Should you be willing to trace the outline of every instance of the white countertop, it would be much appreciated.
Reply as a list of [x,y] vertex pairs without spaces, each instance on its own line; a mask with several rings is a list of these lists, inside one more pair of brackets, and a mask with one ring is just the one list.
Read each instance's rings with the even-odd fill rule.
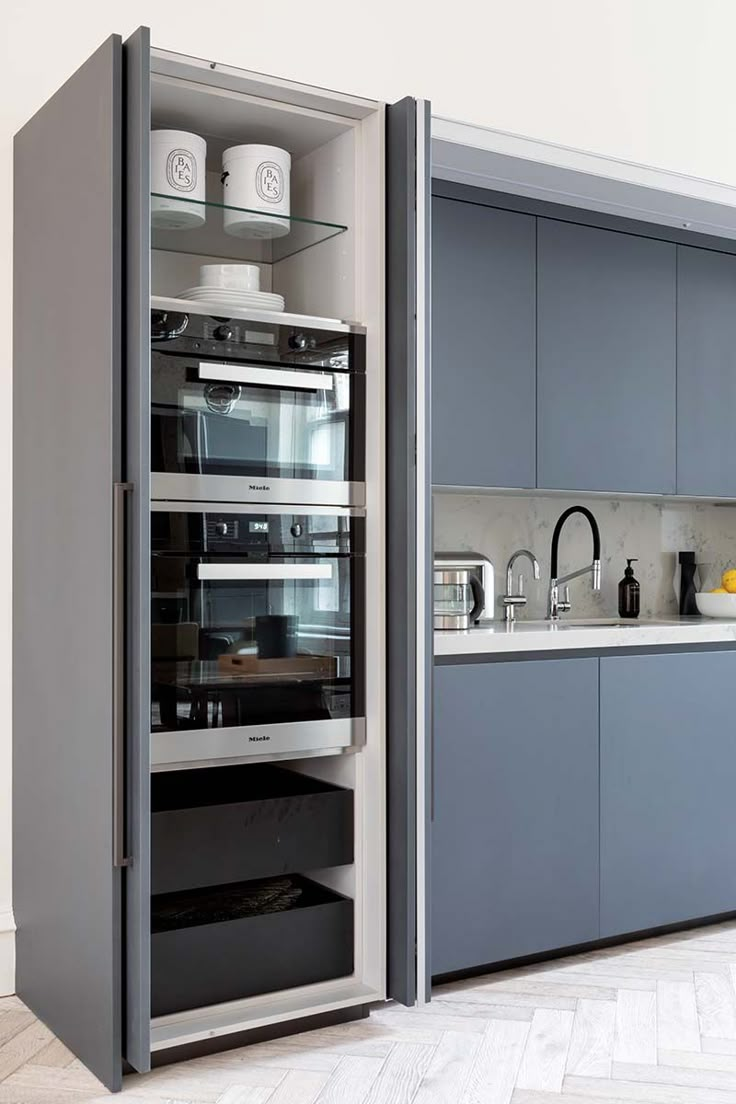
[[537,651],[622,648],[721,643],[736,643],[736,621],[694,617],[653,620],[641,619],[627,622],[614,619],[566,620],[562,617],[558,623],[519,620],[508,627],[504,621],[487,622],[468,630],[435,630],[434,635],[434,656],[473,655]]

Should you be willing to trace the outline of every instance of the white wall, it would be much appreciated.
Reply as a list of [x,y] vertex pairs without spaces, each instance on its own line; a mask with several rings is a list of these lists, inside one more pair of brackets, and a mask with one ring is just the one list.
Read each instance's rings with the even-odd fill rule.
[[[436,113],[691,174],[736,184],[736,143],[733,136],[732,52],[736,33],[736,7],[728,0],[708,0],[704,5],[682,0],[526,0],[522,3],[476,0],[462,5],[384,0],[358,4],[335,0],[212,0],[207,4],[184,0],[63,0],[6,0],[0,13],[0,382],[5,399],[0,410],[0,514],[2,531],[9,531],[10,394],[11,135],[111,31],[126,35],[143,22],[151,26],[154,45],[387,101],[411,94],[431,98]],[[10,988],[9,939],[2,934],[10,906],[9,713],[10,601],[8,584],[0,592],[0,992]],[[0,548],[0,579],[10,579],[8,540]]]

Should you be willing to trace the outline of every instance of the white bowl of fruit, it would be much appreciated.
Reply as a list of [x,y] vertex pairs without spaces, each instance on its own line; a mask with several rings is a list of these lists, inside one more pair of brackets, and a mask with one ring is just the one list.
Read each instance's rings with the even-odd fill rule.
[[696,593],[696,603],[700,614],[707,617],[736,620],[736,569],[728,569],[722,574],[721,586],[709,591]]

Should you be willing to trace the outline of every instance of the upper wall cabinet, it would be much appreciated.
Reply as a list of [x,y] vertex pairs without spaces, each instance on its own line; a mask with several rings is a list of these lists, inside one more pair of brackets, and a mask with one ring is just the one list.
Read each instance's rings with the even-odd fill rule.
[[530,487],[535,486],[535,217],[436,196],[433,202],[432,284],[433,288],[432,483],[457,486]]
[[671,243],[542,218],[538,219],[538,485],[543,488],[621,492],[675,493],[676,313],[676,246]]
[[736,497],[736,465],[734,461],[734,434],[733,413],[736,408],[736,256],[691,247],[678,247],[677,381],[678,389],[677,432],[677,489],[679,494]]

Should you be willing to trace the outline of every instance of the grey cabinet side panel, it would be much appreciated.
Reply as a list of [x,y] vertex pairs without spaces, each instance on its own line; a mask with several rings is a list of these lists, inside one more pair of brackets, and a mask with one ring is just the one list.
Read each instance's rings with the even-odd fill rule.
[[433,412],[432,483],[461,486],[534,487],[536,480],[536,219],[530,216],[435,196],[432,203],[433,223],[432,266],[433,298]]
[[553,489],[675,493],[676,311],[676,246],[670,243],[542,218],[538,220],[538,486]]
[[125,479],[132,484],[128,507],[127,552],[127,714],[126,718],[127,776],[127,839],[130,864],[125,872],[126,1016],[124,1053],[127,1060],[139,1073],[150,1069],[150,681],[150,314],[150,157],[150,36],[147,28],[140,28],[123,46],[126,113],[125,144],[126,185],[125,236],[125,331],[126,409]]
[[112,484],[120,478],[122,70],[120,38],[113,35],[20,131],[15,140],[14,358],[13,721],[14,904],[17,924],[17,991],[25,1002],[107,1086],[119,1087],[121,1079],[121,891],[119,871],[113,869],[112,752]]
[[734,435],[733,413],[736,404],[736,257],[701,249],[678,247],[677,379],[678,383],[677,438],[677,489],[679,494],[736,497],[736,465],[732,463]]
[[420,781],[423,797],[418,816],[422,828],[418,851],[418,888],[417,997],[420,1002],[431,1001],[431,830],[434,795],[434,761],[433,700],[434,656],[433,589],[434,533],[431,470],[432,436],[432,368],[431,339],[433,320],[433,291],[431,275],[432,225],[431,184],[431,104],[427,101],[419,101],[417,112],[417,233],[420,240],[417,277],[420,301],[417,316],[417,325],[421,338],[416,375],[421,378],[417,407],[418,440],[423,443],[417,450],[417,486],[423,505],[420,511],[421,538],[417,569],[419,577],[417,634],[423,645],[418,661],[419,695],[422,712],[417,739],[422,748],[424,769]]
[[733,716],[726,688],[734,685],[736,654],[728,652],[602,658],[601,663],[601,936],[605,937],[736,910],[736,819],[734,815],[734,781],[736,777],[736,745],[733,738]]
[[435,812],[432,847],[432,969],[435,976],[598,939],[599,927],[598,833],[598,659],[511,662],[494,665],[440,666],[435,673]]
[[[421,259],[428,248],[429,176],[427,169],[429,106],[407,98],[387,109],[387,609],[388,853],[388,993],[395,999],[410,1006],[417,1000],[417,969],[427,969],[427,963],[417,964],[417,880],[425,878],[424,859],[417,834],[417,816],[427,790],[417,793],[417,749],[428,735],[417,714],[418,694],[425,703],[426,720],[431,720],[432,647],[429,596],[423,603],[426,614],[422,639],[426,656],[423,673],[418,671],[418,587],[429,584],[431,565],[431,501],[428,464],[420,471],[416,463],[418,433],[429,450],[429,404],[427,368],[421,357],[427,343],[426,328],[419,334],[418,325],[428,325],[429,291]],[[418,508],[418,497],[426,499],[426,512]],[[426,220],[418,226],[418,213],[426,212]]]

